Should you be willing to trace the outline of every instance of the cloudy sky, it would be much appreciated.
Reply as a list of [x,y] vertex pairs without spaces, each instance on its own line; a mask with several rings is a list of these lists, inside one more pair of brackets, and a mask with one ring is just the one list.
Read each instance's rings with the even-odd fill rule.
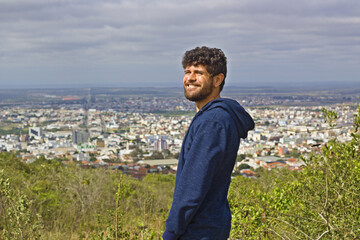
[[113,86],[133,86],[154,87],[181,86],[183,71],[180,64],[183,53],[191,48],[204,45],[223,49],[228,58],[227,86],[290,84],[314,84],[335,82],[360,83],[360,0],[181,0],[0,0],[0,88],[24,87]]

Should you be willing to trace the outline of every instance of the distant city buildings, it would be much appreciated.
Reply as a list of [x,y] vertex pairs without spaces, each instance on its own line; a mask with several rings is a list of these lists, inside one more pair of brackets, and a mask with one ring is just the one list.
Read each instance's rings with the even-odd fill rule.
[[88,132],[84,130],[73,130],[72,133],[72,141],[74,144],[78,144],[87,143],[89,142],[89,138],[90,136]]
[[38,127],[29,127],[29,136],[30,138],[34,138],[38,140],[42,138],[43,134],[42,132],[42,128]]
[[[6,107],[0,108],[0,126],[13,126],[14,132],[4,131],[0,134],[0,151],[18,151],[24,161],[30,161],[42,155],[49,159],[61,159],[65,161],[75,161],[87,166],[97,165],[114,167],[123,164],[148,164],[147,160],[155,152],[165,152],[171,154],[170,159],[180,153],[183,136],[191,122],[194,113],[181,111],[194,111],[194,105],[188,101],[178,98],[147,97],[147,102],[142,98],[131,98],[111,101],[105,98],[92,104],[88,111],[83,104],[78,103],[63,105],[47,105],[43,108],[23,107]],[[254,131],[250,131],[247,139],[241,141],[238,154],[242,159],[238,164],[246,164],[255,169],[259,167],[270,169],[284,167],[295,170],[301,169],[302,162],[298,159],[300,154],[305,156],[314,151],[319,151],[321,146],[336,136],[339,141],[349,141],[351,137],[353,116],[358,105],[354,104],[339,104],[326,107],[338,113],[337,127],[331,128],[322,119],[322,106],[274,106],[246,107],[250,114],[254,117],[256,124]],[[145,169],[140,168],[139,176],[145,173],[159,171],[157,167]],[[174,114],[151,113],[160,109],[172,110]],[[134,166],[127,168],[128,174],[138,171]],[[251,172],[242,170],[241,174],[253,176]],[[259,104],[268,97],[259,97],[257,100]],[[244,105],[248,103],[243,99],[237,100]],[[167,166],[174,170],[176,166],[172,164]],[[289,99],[276,99],[283,102]],[[255,104],[255,99],[250,102]]]
[[161,151],[165,149],[169,149],[168,148],[167,140],[161,137],[162,138],[157,139],[154,143],[154,150],[157,151]]

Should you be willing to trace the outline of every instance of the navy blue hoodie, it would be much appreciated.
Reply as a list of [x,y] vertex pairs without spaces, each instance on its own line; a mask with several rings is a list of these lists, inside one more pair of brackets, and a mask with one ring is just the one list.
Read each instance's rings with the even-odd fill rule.
[[254,129],[254,122],[250,115],[234,100],[224,98],[220,98],[212,101],[205,105],[194,117],[184,138],[178,164],[174,194],[173,203],[166,224],[166,229],[163,235],[163,239],[168,240],[173,240],[178,239],[185,240],[189,239],[194,240],[226,240],[229,235],[231,224],[231,215],[227,198],[228,191],[240,141],[240,138],[246,138],[248,131]]

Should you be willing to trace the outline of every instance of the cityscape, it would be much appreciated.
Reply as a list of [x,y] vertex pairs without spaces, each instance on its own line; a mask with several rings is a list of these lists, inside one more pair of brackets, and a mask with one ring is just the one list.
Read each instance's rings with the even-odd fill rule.
[[[33,162],[38,158],[55,159],[64,163],[74,162],[82,167],[107,167],[121,170],[136,178],[141,178],[150,173],[176,173],[177,160],[181,149],[182,140],[195,112],[194,104],[183,97],[180,89],[95,89],[53,90],[30,90],[16,94],[15,90],[11,96],[3,94],[0,103],[0,151],[14,152],[25,162]],[[320,150],[321,146],[336,137],[340,141],[347,142],[351,137],[353,118],[357,108],[360,92],[353,89],[330,92],[322,90],[304,92],[284,89],[274,93],[272,89],[251,90],[245,89],[233,89],[223,93],[223,97],[230,97],[242,104],[254,119],[256,124],[255,130],[249,132],[248,138],[241,141],[234,173],[253,178],[257,168],[271,169],[285,167],[299,172],[305,164],[301,156],[306,158],[311,152]],[[323,109],[334,111],[338,117],[334,126],[330,127],[323,119]]]

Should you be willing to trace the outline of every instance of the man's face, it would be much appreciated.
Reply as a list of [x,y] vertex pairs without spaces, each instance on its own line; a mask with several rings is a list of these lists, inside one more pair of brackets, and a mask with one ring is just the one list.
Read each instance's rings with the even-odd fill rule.
[[192,64],[191,66],[187,66],[184,71],[183,85],[184,87],[184,94],[187,99],[191,101],[197,102],[205,99],[212,93],[214,88],[213,83],[213,79],[209,73],[208,72],[205,66],[201,65],[193,66]]

